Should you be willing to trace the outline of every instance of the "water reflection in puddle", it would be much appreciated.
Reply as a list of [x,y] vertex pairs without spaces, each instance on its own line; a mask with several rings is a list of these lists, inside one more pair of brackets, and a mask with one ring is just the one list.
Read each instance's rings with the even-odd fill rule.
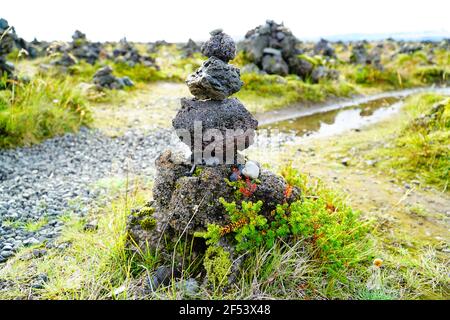
[[350,130],[355,130],[367,125],[372,124],[387,119],[399,111],[403,103],[399,98],[383,98],[385,99],[374,100],[363,104],[347,107],[343,109],[324,112],[306,116],[291,120],[282,121],[262,127],[264,129],[277,129],[281,132],[294,134],[298,136],[304,136],[317,137],[335,135]]

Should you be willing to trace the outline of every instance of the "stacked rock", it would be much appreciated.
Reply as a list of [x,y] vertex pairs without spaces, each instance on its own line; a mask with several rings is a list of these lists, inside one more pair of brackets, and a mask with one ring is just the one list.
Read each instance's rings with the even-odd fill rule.
[[[255,130],[258,124],[257,120],[250,114],[238,99],[228,97],[240,90],[243,84],[240,78],[240,72],[238,68],[227,63],[236,55],[236,46],[232,38],[219,29],[211,32],[211,38],[203,44],[201,51],[208,58],[197,71],[187,77],[186,83],[195,98],[182,98],[181,103],[182,107],[174,119],[172,123],[180,139],[190,147],[196,164],[202,164],[224,163],[231,158],[234,164],[239,161],[237,151],[245,149],[252,144]],[[185,139],[187,134],[190,139]],[[213,135],[215,141],[211,140]],[[197,128],[197,124],[202,128]]]
[[[227,202],[237,201],[236,205],[241,206],[243,200],[255,203],[261,200],[263,204],[260,213],[269,218],[279,203],[296,201],[300,196],[300,190],[295,188],[287,196],[285,192],[289,186],[285,179],[263,168],[255,161],[238,162],[237,152],[240,148],[234,147],[237,137],[232,134],[226,138],[220,138],[215,146],[225,146],[233,162],[221,162],[216,153],[211,156],[204,152],[208,148],[203,141],[198,142],[201,156],[192,163],[181,154],[167,150],[156,159],[156,168],[157,172],[153,188],[153,199],[145,207],[132,211],[127,220],[128,250],[140,252],[150,250],[156,254],[168,271],[168,278],[176,277],[182,269],[184,256],[177,248],[180,239],[191,245],[189,255],[192,261],[199,261],[208,255],[207,244],[198,234],[206,231],[212,223],[222,227],[230,225],[231,221],[219,199],[223,198]],[[258,124],[257,120],[249,113],[238,99],[228,97],[242,87],[238,69],[228,63],[235,55],[236,48],[232,39],[220,30],[216,30],[211,33],[211,37],[202,47],[202,53],[209,58],[196,72],[189,76],[186,82],[195,98],[185,98],[181,100],[182,107],[173,121],[174,128],[194,135],[194,140],[199,137],[195,135],[196,123],[204,127],[199,131],[200,139],[205,136],[207,129],[214,130],[219,137],[228,131],[248,131],[251,138]],[[232,283],[238,275],[242,257],[236,253],[234,238],[224,234],[215,246],[220,246],[230,257],[233,262],[228,277],[228,283]],[[244,198],[236,197],[236,188],[231,185],[231,180],[243,186],[239,190]],[[153,288],[164,282],[154,277],[150,279]],[[196,143],[182,140],[196,153]],[[214,163],[210,158],[215,158],[219,163]]]
[[152,57],[148,56],[141,55],[135,47],[126,40],[126,38],[122,38],[119,43],[119,47],[113,50],[113,54],[115,62],[122,62],[132,67],[135,65],[140,63],[148,67],[153,67],[159,69],[155,62],[155,61]]
[[14,65],[6,60],[6,56],[13,50],[15,38],[15,34],[13,30],[5,19],[0,18],[0,77],[1,79],[5,73],[7,78],[13,78],[14,69]]
[[118,78],[113,75],[113,71],[110,66],[106,66],[99,69],[94,75],[93,79],[93,83],[96,84],[99,88],[114,89],[122,89],[125,87],[134,85],[132,81],[127,77]]
[[357,42],[352,48],[352,52],[350,58],[350,62],[354,64],[365,65],[372,65],[376,68],[382,70],[381,59],[381,48],[377,46],[373,48],[370,54],[367,50],[366,45],[362,42]]
[[289,71],[291,64],[295,63],[298,54],[301,53],[296,47],[299,42],[289,29],[282,24],[278,24],[271,20],[267,20],[265,24],[248,31],[242,44],[243,49],[251,60],[261,69],[270,74],[286,75]]
[[334,49],[328,41],[324,39],[320,39],[320,41],[316,44],[314,48],[314,52],[315,54],[319,54],[325,57],[334,58],[336,58],[335,50]]
[[190,57],[194,55],[194,53],[200,52],[201,51],[201,47],[194,41],[191,39],[189,39],[187,43],[181,48],[183,52],[183,57]]
[[102,44],[98,43],[89,42],[86,37],[84,33],[78,30],[76,30],[72,37],[73,41],[70,49],[73,55],[80,60],[84,60],[89,63],[93,65],[99,59],[102,49]]
[[[333,79],[338,76],[337,71],[321,66],[315,66],[306,58],[301,56],[303,50],[299,48],[300,42],[292,33],[288,28],[271,20],[267,20],[265,24],[248,31],[241,45],[243,51],[252,64],[244,66],[243,70],[251,72],[257,72],[259,68],[266,73],[284,76],[288,74],[294,74],[304,79],[309,79],[317,83],[321,78],[329,78]],[[314,54],[321,54],[327,58],[335,57],[335,53],[333,48],[328,41],[322,39],[314,48]]]

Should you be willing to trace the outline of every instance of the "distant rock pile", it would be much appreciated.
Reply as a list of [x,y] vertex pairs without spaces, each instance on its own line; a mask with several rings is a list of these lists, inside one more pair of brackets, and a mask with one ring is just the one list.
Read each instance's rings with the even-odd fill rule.
[[159,69],[155,62],[153,58],[149,56],[144,56],[139,53],[137,49],[124,38],[120,40],[118,48],[114,49],[113,53],[113,57],[116,62],[122,62],[132,67],[139,63],[144,65],[148,67],[153,67]]
[[94,64],[98,60],[102,50],[102,46],[101,43],[93,43],[88,41],[85,34],[78,30],[76,30],[72,37],[73,40],[71,46],[70,50],[75,57],[81,60],[84,60],[90,64]]
[[314,49],[314,53],[326,57],[332,58],[336,58],[335,50],[334,49],[327,40],[323,39],[322,39],[315,45]]
[[[286,200],[285,195],[287,184],[283,178],[261,168],[257,162],[246,159],[238,153],[252,144],[258,122],[246,109],[238,99],[228,97],[242,87],[239,69],[227,63],[235,57],[236,47],[232,39],[220,30],[211,31],[211,37],[202,47],[202,53],[209,58],[195,73],[189,76],[186,82],[194,98],[182,98],[180,109],[172,123],[181,141],[191,148],[191,159],[167,150],[156,159],[157,174],[153,190],[154,199],[142,208],[133,211],[128,220],[129,250],[152,250],[168,264],[175,262],[174,268],[166,268],[170,275],[176,276],[181,268],[182,258],[176,248],[181,237],[186,244],[192,244],[192,255],[193,259],[208,255],[207,247],[204,239],[194,235],[199,231],[206,231],[210,224],[225,226],[231,222],[219,200],[221,197],[227,201],[237,201],[238,207],[243,200],[256,202],[260,200],[264,201],[262,212],[269,217],[276,204],[286,201],[290,202],[298,199],[300,192],[295,188]],[[228,253],[233,264],[228,279],[230,283],[235,280],[242,259],[237,259],[232,238],[224,236],[217,245]],[[236,199],[236,189],[225,181],[230,181],[243,184],[243,199]],[[152,286],[158,286],[157,277],[152,277]]]
[[350,58],[350,62],[354,64],[365,65],[371,65],[378,69],[382,70],[381,59],[381,47],[374,47],[370,53],[366,50],[366,44],[362,42],[359,42],[354,44],[352,48],[352,52]]
[[189,39],[187,43],[182,47],[183,57],[190,57],[194,55],[194,53],[196,53],[201,52],[201,48],[196,42],[191,39]]
[[0,76],[2,79],[5,74],[7,78],[13,78],[14,76],[13,74],[15,69],[14,65],[6,60],[6,57],[13,49],[16,36],[13,29],[9,26],[8,21],[0,17]]
[[125,87],[129,87],[135,84],[127,77],[118,78],[113,75],[113,71],[110,66],[106,66],[101,68],[95,73],[93,78],[93,82],[98,88],[113,89],[122,89]]
[[48,45],[46,49],[47,55],[53,56],[54,58],[51,62],[51,64],[66,68],[74,65],[78,63],[78,61],[83,60],[90,64],[95,64],[99,60],[102,53],[102,43],[95,43],[88,41],[85,34],[78,30],[76,30],[72,36],[73,41],[69,43],[59,41],[55,41]]
[[58,58],[52,61],[51,64],[61,67],[66,68],[70,67],[77,64],[78,60],[70,53],[65,51],[60,54]]
[[[242,44],[242,49],[250,61],[265,73],[284,76],[288,74],[294,74],[304,79],[310,79],[314,82],[318,81],[322,78],[336,78],[338,74],[334,71],[330,70],[323,66],[317,66],[319,70],[314,70],[316,66],[299,55],[303,52],[297,47],[300,43],[298,39],[293,35],[291,31],[282,24],[278,24],[271,20],[267,20],[265,24],[248,31]],[[335,57],[334,49],[329,44],[326,40],[322,40],[316,46],[315,51],[319,54],[329,57]],[[254,72],[256,71],[254,66],[245,66],[245,69]]]

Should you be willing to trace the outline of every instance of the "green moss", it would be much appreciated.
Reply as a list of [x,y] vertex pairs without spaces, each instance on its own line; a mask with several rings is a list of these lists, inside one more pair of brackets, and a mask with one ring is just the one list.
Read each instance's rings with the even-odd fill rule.
[[138,216],[149,216],[153,215],[153,214],[155,210],[153,207],[150,207],[146,206],[140,209],[138,214],[140,215]]
[[193,176],[198,177],[200,176],[203,170],[203,168],[202,168],[198,166],[197,166],[194,171]]
[[205,269],[207,274],[207,278],[210,283],[215,287],[223,286],[228,284],[228,277],[231,271],[232,263],[230,259],[230,253],[226,251],[221,247],[215,246],[209,246],[206,252],[203,263]]
[[302,59],[310,63],[314,66],[322,65],[323,63],[323,62],[320,56],[318,56],[312,57],[305,54],[301,54],[297,56],[299,57],[298,58]]
[[143,229],[148,231],[153,229],[156,225],[156,220],[154,218],[150,217],[144,217],[139,223]]

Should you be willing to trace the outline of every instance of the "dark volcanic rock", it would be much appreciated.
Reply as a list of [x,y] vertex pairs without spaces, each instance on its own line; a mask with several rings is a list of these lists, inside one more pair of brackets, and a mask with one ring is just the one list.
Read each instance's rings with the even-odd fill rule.
[[265,54],[272,54],[266,50],[268,49],[274,49],[279,50],[284,60],[286,60],[290,57],[297,55],[299,53],[296,47],[299,42],[289,29],[282,24],[278,24],[271,20],[267,20],[265,24],[248,31],[242,44],[243,48],[242,48],[248,55],[251,60],[258,65],[261,65],[263,58]]
[[334,58],[336,57],[334,48],[331,45],[327,40],[323,39],[322,39],[315,45],[314,49],[314,53],[316,54],[320,54],[327,57]]
[[206,56],[210,58],[211,57],[215,57],[225,62],[234,59],[236,52],[236,46],[234,40],[228,35],[224,33],[220,28],[211,32],[211,38],[202,45],[201,49],[202,53]]
[[102,88],[113,89],[121,89],[126,86],[134,86],[133,82],[127,77],[122,78],[118,78],[113,75],[113,71],[110,66],[106,66],[99,69],[94,75],[93,79],[93,83]]
[[184,57],[191,57],[194,53],[201,52],[201,48],[196,42],[191,39],[189,39],[187,43],[182,47]]
[[221,60],[215,57],[211,57],[206,61],[203,64],[196,72],[190,75],[186,81],[190,91],[197,99],[205,99],[222,100],[239,91],[243,84],[243,83],[240,79],[240,74],[239,69],[231,65],[227,64]]
[[369,54],[364,43],[358,43],[352,47],[352,53],[350,57],[350,62],[355,64],[366,65],[372,65],[378,69],[382,69],[381,60],[381,50],[383,49],[377,46],[372,49]]
[[80,40],[85,41],[86,39],[86,34],[85,34],[82,32],[78,30],[76,30],[72,36],[72,39],[75,41]]
[[14,30],[9,26],[8,22],[4,19],[0,19],[0,77],[2,77],[5,73],[7,78],[15,78],[13,74],[15,69],[13,64],[6,60],[6,55],[10,53],[13,49],[16,37]]
[[352,53],[350,57],[350,62],[356,64],[362,64],[362,65],[366,64],[366,63],[368,59],[368,53],[366,48],[364,44],[360,43],[358,43],[352,47]]
[[122,62],[132,67],[139,63],[145,65],[143,66],[152,67],[158,70],[160,69],[156,64],[154,59],[152,57],[148,56],[141,55],[135,47],[124,38],[120,40],[118,48],[113,50],[113,55],[116,62]]
[[[221,165],[213,167],[199,166],[201,172],[195,176],[186,176],[186,170],[190,167],[184,163],[179,163],[178,157],[167,150],[156,160],[157,174],[153,190],[154,200],[143,209],[137,211],[130,216],[128,224],[129,235],[137,245],[144,249],[148,246],[165,250],[160,241],[164,235],[174,235],[183,233],[188,236],[193,236],[195,232],[206,230],[207,226],[213,223],[223,226],[230,223],[229,216],[224,214],[223,205],[217,200],[222,196],[227,202],[236,201],[234,188],[229,186],[225,180],[232,172],[233,165]],[[250,196],[241,200],[256,202],[261,199],[264,203],[261,213],[270,219],[271,212],[278,204],[286,201],[290,203],[301,198],[300,189],[294,188],[288,199],[284,198],[287,183],[282,177],[263,169],[256,185],[256,191]],[[149,228],[142,222],[151,217],[155,220],[155,224]]]
[[314,68],[314,65],[308,61],[299,57],[293,57],[289,58],[288,63],[290,67],[290,72],[297,75],[302,78],[304,79],[310,76]]
[[[238,99],[234,98],[227,99],[220,101],[213,100],[201,101],[194,99],[182,98],[181,103],[182,107],[172,122],[173,127],[176,129],[180,139],[187,138],[183,134],[189,133],[189,141],[182,141],[189,146],[194,153],[202,151],[194,149],[194,141],[198,141],[198,135],[202,134],[202,150],[213,142],[219,144],[223,144],[223,151],[230,152],[229,148],[232,143],[239,150],[246,148],[253,143],[254,131],[258,125],[258,121],[246,109]],[[208,139],[206,134],[210,129],[219,131],[221,138]],[[194,128],[201,123],[201,130]]]
[[277,74],[283,76],[287,75],[289,72],[289,68],[287,64],[280,55],[265,55],[263,58],[262,62],[262,66],[263,70],[270,74]]
[[65,67],[69,67],[74,65],[77,64],[77,59],[71,54],[67,52],[65,52],[60,55],[60,58],[52,61],[52,64],[59,66]]
[[2,18],[0,20],[0,38],[1,36],[0,45],[0,56],[2,55],[6,55],[11,52],[14,46],[14,42],[16,37],[14,30],[9,26],[8,21]]

